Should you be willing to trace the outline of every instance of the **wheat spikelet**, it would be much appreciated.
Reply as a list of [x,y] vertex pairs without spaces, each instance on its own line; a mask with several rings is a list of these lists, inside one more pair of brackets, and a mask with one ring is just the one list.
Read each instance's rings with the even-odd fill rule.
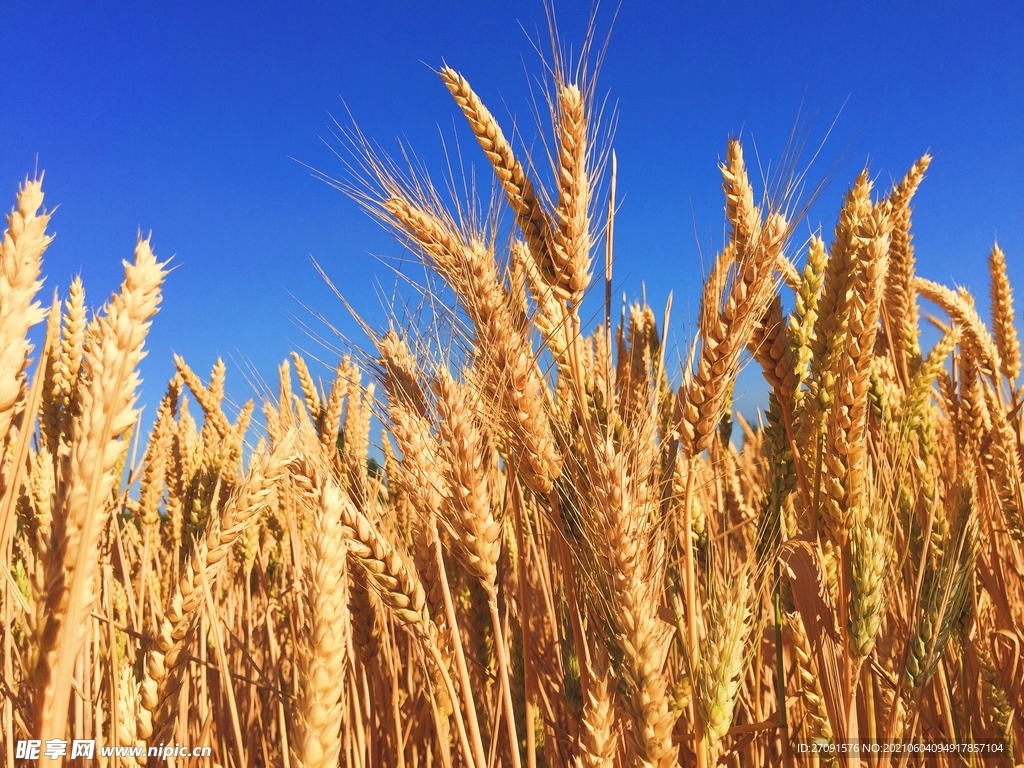
[[615,679],[610,673],[607,654],[599,651],[595,657],[601,660],[595,663],[595,672],[594,681],[587,691],[587,699],[584,704],[580,734],[580,750],[576,764],[580,768],[613,768],[618,752],[618,736],[616,732]]

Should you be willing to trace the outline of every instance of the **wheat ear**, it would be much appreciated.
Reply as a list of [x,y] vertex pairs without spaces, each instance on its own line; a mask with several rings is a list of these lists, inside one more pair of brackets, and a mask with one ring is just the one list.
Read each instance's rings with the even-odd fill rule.
[[346,473],[348,495],[361,510],[367,508],[369,482],[367,462],[371,416],[371,406],[373,402],[374,384],[369,384],[364,390],[358,370],[353,367],[348,379],[344,428],[344,442],[340,454],[341,464]]
[[63,318],[60,349],[55,351],[52,378],[52,386],[49,392],[44,394],[41,420],[43,436],[53,454],[57,455],[61,442],[65,445],[70,441],[73,418],[78,413],[77,391],[84,348],[86,323],[85,292],[80,276],[76,276],[71,284]]
[[[811,368],[808,392],[809,396],[798,433],[798,444],[808,451],[816,476],[813,485],[814,493],[818,493],[822,444],[826,417],[833,404],[836,375],[843,354],[848,320],[847,305],[852,293],[858,246],[857,234],[861,220],[871,213],[870,185],[866,169],[858,177],[852,189],[847,193],[836,227],[816,308],[816,318],[810,338]],[[817,535],[817,510],[813,509],[811,519],[811,535]]]
[[321,423],[322,415],[322,403],[317,389],[304,358],[296,352],[292,351],[291,356],[295,368],[306,405],[315,424]]
[[109,520],[111,492],[116,479],[114,470],[123,450],[119,440],[138,417],[134,407],[139,377],[137,367],[143,356],[143,344],[152,316],[156,313],[165,271],[152,252],[149,241],[140,239],[136,247],[134,264],[125,263],[125,278],[119,294],[113,297],[86,346],[84,372],[88,385],[81,390],[81,415],[75,422],[72,450],[66,461],[67,491],[60,497],[58,534],[47,574],[47,604],[50,614],[41,639],[41,654],[35,678],[40,690],[40,731],[44,738],[60,738],[64,736],[74,663],[96,598],[96,567],[100,538]]
[[915,278],[913,285],[925,298],[941,307],[962,329],[964,342],[979,363],[982,373],[988,376],[996,376],[1002,369],[1001,356],[994,340],[977,311],[969,294],[962,290],[957,291],[922,278]]
[[477,419],[478,404],[472,390],[455,382],[443,368],[437,378],[438,402],[440,414],[439,430],[446,449],[452,507],[455,511],[455,530],[459,536],[464,560],[468,570],[480,580],[486,594],[494,635],[507,729],[513,766],[519,768],[520,760],[505,640],[498,608],[497,575],[497,561],[500,554],[502,523],[495,520],[492,513],[487,469],[483,464],[484,443]]
[[16,407],[24,386],[24,370],[31,347],[26,337],[29,329],[45,317],[45,312],[34,298],[43,283],[39,279],[43,254],[53,237],[45,234],[50,216],[42,207],[43,201],[42,182],[42,177],[26,182],[19,189],[16,206],[7,217],[7,225],[0,248],[0,448],[4,447],[10,438],[10,428],[16,414]]
[[794,665],[799,682],[798,694],[803,702],[806,716],[810,722],[807,730],[812,739],[831,741],[832,735],[828,712],[825,706],[820,679],[815,673],[814,660],[809,639],[802,620],[798,614],[787,614],[786,621],[793,637],[792,649],[794,656]]
[[613,433],[596,441],[589,474],[594,492],[594,507],[598,512],[598,551],[607,574],[610,603],[608,608],[612,640],[621,656],[619,675],[628,693],[618,699],[631,721],[631,742],[639,760],[654,766],[675,765],[679,752],[673,745],[672,732],[677,714],[669,710],[667,682],[662,672],[668,637],[663,622],[649,610],[649,606],[661,603],[664,581],[659,572],[658,552],[651,542],[655,506],[653,495],[645,489],[647,468],[634,465],[635,457],[626,445],[617,445]]
[[[443,502],[450,494],[446,478],[446,466],[436,438],[430,431],[430,425],[424,415],[427,407],[426,396],[416,377],[416,360],[405,341],[390,330],[377,343],[389,399],[392,431],[402,453],[400,486],[416,512],[413,535],[415,563],[427,589],[426,598],[428,615],[432,615],[432,641],[438,667],[431,670],[436,682],[446,679],[454,657],[466,702],[469,733],[467,737],[455,697],[449,697],[445,686],[435,685],[434,691],[439,728],[447,728],[449,716],[455,714],[460,738],[472,738],[472,759],[479,762],[483,755],[482,741],[463,648],[456,624],[437,526],[437,516]],[[438,635],[446,641],[438,642]]]
[[891,226],[887,206],[882,204],[861,219],[856,235],[860,246],[853,260],[854,274],[853,290],[847,302],[846,336],[842,354],[836,358],[834,390],[835,399],[827,415],[824,460],[828,473],[824,489],[826,502],[821,512],[835,543],[842,548],[846,543],[851,515],[865,502],[867,459],[865,440],[870,370],[878,324],[881,299],[888,262],[888,251]]
[[[232,431],[230,423],[220,407],[220,400],[217,396],[213,384],[215,377],[211,381],[211,387],[207,388],[180,355],[175,355],[174,360],[178,374],[191,391],[202,409],[205,419],[215,430],[221,440],[227,439]],[[223,363],[218,359],[218,367]]]
[[731,726],[738,693],[742,683],[745,646],[750,627],[750,602],[751,592],[748,573],[742,573],[729,589],[714,588],[709,603],[708,630],[697,675],[697,700],[701,708],[702,720],[712,748],[724,737]]
[[553,237],[552,260],[555,276],[551,286],[560,299],[570,301],[577,308],[591,279],[590,234],[590,221],[589,217],[591,182],[588,175],[588,148],[586,104],[582,93],[576,85],[565,85],[559,89],[559,147],[558,184],[559,196],[555,211],[556,224]]
[[505,191],[510,206],[537,265],[546,280],[554,282],[556,273],[551,254],[552,230],[532,184],[519,161],[515,158],[511,145],[504,136],[497,122],[480,100],[464,77],[449,67],[442,67],[440,76],[468,121],[481,147],[491,163]]
[[883,319],[890,348],[897,366],[905,381],[920,360],[921,353],[918,337],[918,309],[915,292],[912,284],[915,268],[914,248],[912,244],[910,203],[931,162],[931,155],[925,154],[915,163],[889,196],[892,212],[892,234],[890,250],[890,262],[883,299]]
[[332,482],[325,482],[319,490],[307,552],[311,558],[306,568],[308,629],[298,637],[298,666],[296,677],[295,733],[290,743],[296,763],[301,768],[314,768],[338,765],[343,713],[342,698],[345,687],[345,671],[349,627],[347,573],[346,569],[347,551],[345,532],[342,526],[342,500],[340,491]]
[[321,442],[328,454],[334,460],[337,456],[339,433],[342,421],[342,414],[348,382],[354,371],[350,358],[346,356],[339,363],[335,371],[335,375],[321,413],[322,417],[318,426]]
[[1001,366],[1000,371],[1009,381],[1012,386],[1020,374],[1021,366],[1021,348],[1016,326],[1012,291],[1007,274],[1006,257],[997,243],[994,245],[989,258],[989,267],[991,279],[991,297],[994,335],[996,346],[1000,355]]
[[[775,289],[773,270],[786,234],[786,221],[774,213],[762,228],[760,221],[760,212],[752,203],[752,193],[739,144],[733,140],[729,145],[728,163],[722,166],[727,205],[733,232],[731,242],[720,258],[733,261],[715,269],[720,277],[707,283],[702,300],[700,337],[701,347],[696,366],[685,393],[681,426],[687,455],[692,456],[708,448],[726,406],[727,398],[737,373],[740,354],[764,315]],[[731,280],[726,284],[726,273],[731,273]]]

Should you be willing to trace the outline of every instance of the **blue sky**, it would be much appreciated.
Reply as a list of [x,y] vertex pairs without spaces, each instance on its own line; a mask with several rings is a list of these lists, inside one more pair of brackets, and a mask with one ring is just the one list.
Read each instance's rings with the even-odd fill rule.
[[[60,205],[45,268],[48,294],[82,273],[91,305],[98,306],[120,282],[120,260],[130,257],[137,230],[151,231],[157,255],[176,257],[144,365],[145,403],[154,404],[172,371],[171,352],[179,352],[205,377],[217,354],[229,362],[229,392],[240,400],[251,395],[239,367],[247,361],[267,379],[292,347],[328,357],[295,321],[311,319],[303,304],[317,309],[360,342],[354,325],[309,263],[313,254],[360,313],[383,323],[377,287],[389,293],[395,277],[375,256],[400,257],[402,249],[340,193],[312,178],[302,162],[337,176],[344,170],[327,145],[332,114],[345,120],[343,100],[365,133],[391,150],[400,135],[441,179],[445,168],[440,136],[459,136],[470,162],[485,164],[433,69],[446,62],[466,75],[507,129],[514,120],[528,140],[536,136],[529,101],[530,78],[540,71],[531,40],[548,38],[542,2],[385,2],[374,3],[8,3],[0,30],[0,193],[11,207],[17,183],[37,166],[46,171],[47,205]],[[622,205],[616,225],[617,283],[631,297],[639,296],[643,279],[655,308],[674,290],[674,339],[683,347],[698,303],[701,256],[722,238],[722,199],[717,166],[729,135],[743,134],[750,163],[778,160],[798,119],[814,149],[838,116],[810,179],[823,179],[837,159],[844,158],[807,221],[830,232],[841,195],[865,163],[883,188],[928,149],[936,158],[916,201],[915,225],[920,274],[969,286],[988,312],[986,254],[997,236],[1008,255],[1011,277],[1024,299],[1024,6],[1018,3],[664,3],[623,0],[598,86],[618,105],[617,151]],[[556,7],[563,43],[580,44],[590,4],[560,1]],[[614,7],[606,2],[599,12],[599,28],[606,31]]]

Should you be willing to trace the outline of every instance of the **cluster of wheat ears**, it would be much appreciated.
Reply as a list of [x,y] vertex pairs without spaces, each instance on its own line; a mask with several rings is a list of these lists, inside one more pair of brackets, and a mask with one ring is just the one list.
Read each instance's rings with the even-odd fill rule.
[[[992,326],[980,318],[971,295],[916,276],[910,203],[930,163],[927,154],[892,189],[878,193],[866,171],[848,189],[830,243],[817,235],[797,244],[786,202],[754,192],[739,142],[731,141],[721,164],[728,235],[705,280],[693,344],[672,363],[664,320],[642,303],[613,313],[610,294],[615,200],[613,159],[599,147],[593,84],[585,68],[549,70],[551,182],[541,185],[537,160],[518,153],[465,79],[447,66],[439,72],[496,173],[494,205],[448,204],[421,172],[392,163],[355,135],[352,192],[428,269],[424,305],[371,335],[374,350],[346,358],[321,382],[297,353],[280,367],[279,395],[266,398],[256,427],[253,404],[225,406],[225,366],[218,361],[206,384],[180,357],[146,442],[138,433],[138,366],[167,271],[141,239],[118,294],[91,314],[79,279],[47,314],[37,301],[48,223],[40,181],[26,181],[8,218],[0,258],[0,508],[3,752],[10,767],[17,740],[93,738],[100,744],[213,746],[213,764],[241,766],[532,766],[857,764],[856,755],[802,757],[796,746],[868,740],[991,745],[1004,760],[1023,761],[1024,727],[1014,709],[1024,694],[1024,485],[1019,346],[1004,253],[990,252]],[[739,366],[752,359],[771,387],[768,411],[756,426],[733,413],[732,394]],[[581,302],[604,275],[604,319],[581,318]],[[920,300],[936,306],[934,345],[922,348]],[[990,764],[992,754],[932,754],[930,764]],[[45,320],[46,333],[33,364],[29,330]]]

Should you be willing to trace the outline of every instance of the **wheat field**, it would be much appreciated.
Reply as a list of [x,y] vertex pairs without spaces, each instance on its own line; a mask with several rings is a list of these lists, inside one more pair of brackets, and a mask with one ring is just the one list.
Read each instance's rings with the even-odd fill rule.
[[[670,308],[612,305],[616,160],[601,142],[600,107],[588,69],[561,64],[549,72],[550,152],[518,152],[463,75],[445,66],[438,72],[494,170],[494,203],[448,202],[419,169],[384,157],[356,131],[349,133],[352,175],[338,185],[388,228],[429,273],[417,310],[395,305],[389,327],[367,329],[374,346],[317,376],[299,353],[280,365],[276,395],[235,410],[226,404],[223,362],[204,379],[179,357],[148,436],[140,433],[138,367],[168,271],[141,238],[118,291],[92,312],[79,279],[46,309],[39,291],[49,223],[40,177],[19,188],[0,252],[0,505],[3,761],[10,767],[23,740],[94,739],[100,744],[144,747],[136,757],[95,757],[96,764],[516,768],[541,766],[981,765],[1024,763],[1024,730],[1015,705],[1024,698],[1024,461],[1020,347],[1004,253],[994,244],[990,256],[992,318],[981,318],[970,293],[920,277],[912,239],[912,202],[932,159],[925,154],[892,189],[877,189],[866,169],[851,181],[833,232],[798,240],[798,202],[754,188],[739,141],[729,140],[721,168],[727,238],[706,276],[695,331],[678,356],[668,347]],[[759,365],[770,388],[769,408],[756,423],[745,421],[731,402],[738,371]],[[157,745],[210,746],[209,759],[145,754]],[[842,745],[902,745],[869,758]],[[602,318],[582,311],[604,291]]]

